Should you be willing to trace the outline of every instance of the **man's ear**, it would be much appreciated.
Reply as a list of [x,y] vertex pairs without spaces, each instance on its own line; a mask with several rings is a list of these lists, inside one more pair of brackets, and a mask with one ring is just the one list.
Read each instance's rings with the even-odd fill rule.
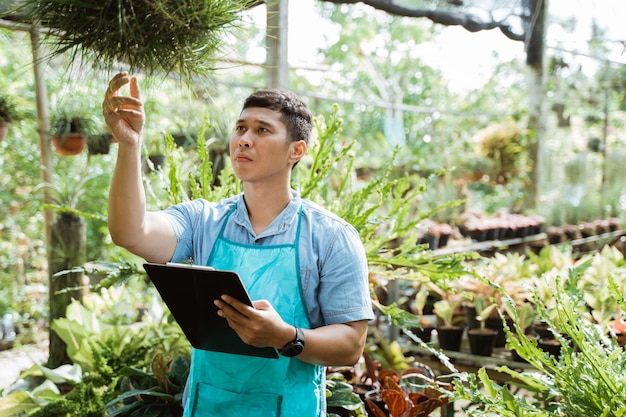
[[291,154],[290,159],[294,164],[299,161],[303,158],[306,152],[307,148],[306,142],[302,140],[298,140],[300,141],[292,142],[291,147]]

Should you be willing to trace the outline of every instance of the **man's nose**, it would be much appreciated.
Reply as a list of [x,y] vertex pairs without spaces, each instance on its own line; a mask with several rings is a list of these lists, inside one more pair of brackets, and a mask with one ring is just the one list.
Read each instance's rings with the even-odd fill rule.
[[240,137],[238,142],[238,146],[241,147],[250,147],[251,145],[251,141],[248,136],[248,132],[247,132],[241,136]]

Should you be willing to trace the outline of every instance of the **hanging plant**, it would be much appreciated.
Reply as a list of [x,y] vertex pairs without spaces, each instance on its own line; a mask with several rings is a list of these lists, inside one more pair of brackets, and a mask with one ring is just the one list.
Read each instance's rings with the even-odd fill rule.
[[4,95],[0,94],[0,142],[5,138],[8,131],[9,126],[12,121],[18,118],[16,108],[11,97]]
[[260,2],[249,0],[182,0],[174,2],[167,0],[143,0],[139,1],[121,0],[50,0],[45,2],[38,0],[25,0],[16,13],[24,14],[28,20],[38,23],[51,30],[52,56],[69,52],[72,56],[72,61],[96,63],[110,69],[122,62],[132,72],[140,70],[149,74],[158,73],[177,73],[185,78],[197,74],[205,74],[214,68],[217,52],[221,49],[222,41],[229,30],[234,29],[242,11]]
[[93,155],[103,155],[108,154],[110,150],[110,146],[112,142],[113,138],[111,133],[101,133],[103,134],[90,135],[87,139],[88,154]]
[[53,144],[57,153],[62,156],[70,156],[80,154],[84,148],[88,138],[95,133],[94,124],[90,118],[82,116],[69,114],[61,114],[54,120],[54,129],[52,139]]

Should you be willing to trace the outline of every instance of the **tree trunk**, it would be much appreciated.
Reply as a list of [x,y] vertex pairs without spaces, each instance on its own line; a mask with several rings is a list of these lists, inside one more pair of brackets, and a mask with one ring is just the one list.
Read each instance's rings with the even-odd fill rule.
[[[57,221],[51,227],[48,255],[48,260],[50,279],[49,283],[50,305],[50,324],[57,318],[65,317],[67,307],[74,299],[82,301],[83,295],[82,290],[60,291],[69,288],[79,287],[83,285],[83,273],[69,273],[56,277],[52,277],[55,273],[73,268],[84,264],[86,260],[86,223],[79,217],[72,215],[62,214],[57,217]],[[48,367],[53,369],[61,365],[71,363],[70,359],[67,354],[67,346],[54,331],[50,330]]]
[[528,151],[530,170],[530,180],[527,187],[526,196],[526,207],[531,209],[539,206],[539,199],[541,194],[542,172],[543,137],[545,132],[545,46],[545,35],[547,0],[528,0],[531,14],[527,29],[526,52],[527,56],[529,109],[528,128],[531,133],[531,138]]

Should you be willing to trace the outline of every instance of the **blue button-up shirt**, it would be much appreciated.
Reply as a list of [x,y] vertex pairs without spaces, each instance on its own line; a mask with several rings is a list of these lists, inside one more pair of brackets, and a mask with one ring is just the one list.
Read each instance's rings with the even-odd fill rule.
[[[253,230],[242,194],[216,203],[200,199],[176,205],[164,211],[177,236],[178,242],[172,262],[181,262],[192,258],[194,263],[206,265],[213,247],[225,222],[224,237],[234,242],[249,245],[270,245],[293,244],[296,238],[299,210],[302,206],[301,230],[298,244],[300,276],[303,294],[312,327],[341,323],[374,318],[368,284],[368,272],[366,254],[357,232],[351,225],[313,202],[301,199],[296,192],[292,190],[292,200],[279,216],[258,236]],[[229,218],[228,214],[234,206],[234,211]]]

